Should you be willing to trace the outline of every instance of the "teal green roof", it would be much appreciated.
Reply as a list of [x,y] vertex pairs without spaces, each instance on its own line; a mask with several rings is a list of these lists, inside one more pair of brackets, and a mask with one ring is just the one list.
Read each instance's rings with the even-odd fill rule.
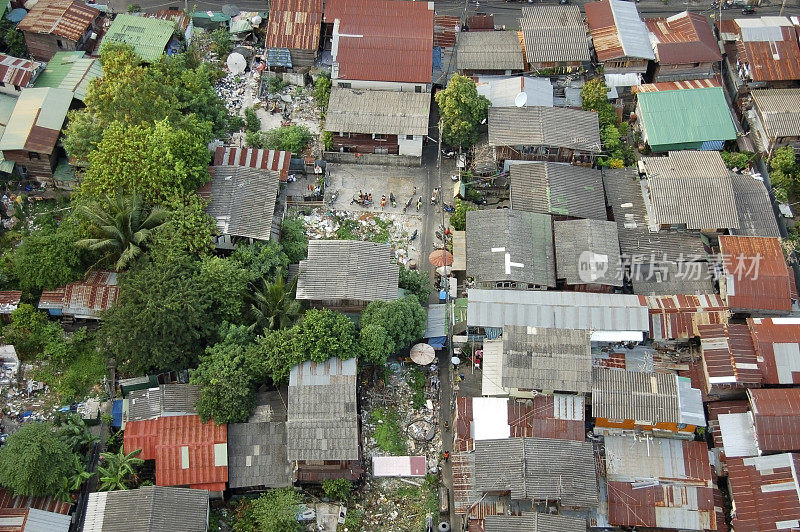
[[7,0],[0,0],[0,18],[4,17],[6,12],[10,6],[10,2]]
[[67,182],[75,180],[75,171],[73,166],[69,164],[68,160],[65,158],[60,158],[59,161],[53,174],[54,180],[60,182]]
[[175,26],[174,22],[159,19],[123,14],[116,16],[102,41],[101,48],[107,42],[118,42],[130,45],[134,50],[144,61],[153,62],[161,57],[174,32]]
[[648,143],[654,151],[660,151],[658,147],[667,146],[698,144],[708,141],[732,140],[736,138],[736,130],[722,88],[718,87],[659,91],[637,94],[641,113],[640,118],[646,131]]
[[[55,137],[43,131],[60,132],[66,118],[67,112],[72,101],[73,93],[68,90],[53,88],[25,88],[17,100],[10,118],[0,141],[0,150],[20,150],[33,151],[50,154],[55,147]],[[52,145],[48,144],[52,139]]]
[[[1,139],[15,107],[17,99],[9,95],[0,93],[0,139]],[[0,172],[12,173],[14,162],[5,160],[1,151],[0,152]]]
[[67,89],[75,93],[74,97],[82,101],[86,98],[89,83],[94,79],[102,76],[102,68],[99,60],[85,57],[84,51],[76,52],[59,52],[55,54],[44,70],[37,78],[34,84],[35,87],[46,87]]

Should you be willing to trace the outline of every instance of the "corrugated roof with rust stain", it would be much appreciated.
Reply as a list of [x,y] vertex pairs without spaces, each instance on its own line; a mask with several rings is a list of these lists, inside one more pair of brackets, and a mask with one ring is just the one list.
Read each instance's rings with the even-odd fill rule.
[[14,495],[11,491],[4,488],[0,488],[0,508],[32,508],[44,511],[67,515],[71,507],[70,503],[62,501],[54,496],[38,496],[38,497],[18,495]]
[[717,75],[713,78],[695,80],[688,80],[642,84],[631,88],[634,93],[653,92],[668,90],[675,90],[701,88],[718,87],[722,86],[720,78]]
[[401,2],[389,0],[328,0],[325,10],[325,22],[332,23],[338,19],[338,34],[335,26],[334,43],[333,71],[335,79],[419,83],[427,84],[431,82],[432,68],[433,26],[434,12],[429,2]]
[[748,394],[755,427],[759,450],[763,452],[793,451],[800,450],[800,388],[793,388],[789,389],[748,389]]
[[160,486],[186,486],[213,491],[224,490],[228,478],[227,463],[227,424],[217,425],[212,421],[203,424],[197,414],[188,416],[167,416],[152,420],[129,422],[126,427],[124,439],[125,452],[129,453],[138,448],[144,449],[139,458],[156,460],[156,484]]
[[53,34],[77,42],[99,15],[101,11],[77,0],[40,0],[18,25],[17,30],[41,34]]
[[707,390],[715,386],[727,387],[732,386],[752,386],[759,385],[763,379],[753,343],[748,327],[743,324],[713,324],[699,325],[698,330],[701,340],[703,367]]
[[723,258],[723,273],[725,277],[726,293],[728,306],[733,310],[760,310],[778,313],[788,313],[791,309],[791,289],[788,270],[779,238],[736,236],[719,236],[720,253]]
[[[740,62],[744,62],[753,81],[790,81],[800,79],[800,43],[798,43],[798,30],[790,25],[773,25],[772,20],[780,17],[762,17],[758,19],[747,19],[737,22],[737,29],[740,37],[737,43],[738,58]],[[753,28],[753,23],[763,22],[763,26]],[[788,19],[784,19],[784,23],[789,23]]]
[[8,314],[17,308],[20,302],[22,292],[12,290],[10,291],[0,291],[0,314]]
[[690,338],[698,336],[698,326],[708,324],[723,324],[727,323],[730,313],[722,298],[714,293],[709,295],[685,295],[639,296],[640,300],[648,306],[650,318],[650,337],[657,340],[662,339],[679,339]]
[[723,450],[723,440],[719,425],[719,415],[724,414],[744,413],[749,411],[749,403],[745,400],[735,400],[733,401],[709,401],[706,405],[708,416],[708,426],[714,439],[714,447]]
[[641,19],[635,3],[618,0],[603,0],[596,2],[590,2],[585,4],[586,19],[592,38],[598,60],[605,61],[627,57],[638,59],[655,59],[654,53],[650,42],[647,28]]
[[791,318],[749,318],[747,321],[759,359],[759,364],[764,377],[764,382],[768,384],[800,384],[800,320]]
[[715,62],[721,60],[721,54],[711,27],[706,18],[702,14],[684,12],[665,18],[652,18],[644,21],[651,34],[651,41],[655,43],[656,60],[661,64],[684,64],[698,62]]
[[21,150],[47,154],[51,154],[54,150],[72,100],[73,93],[69,90],[50,88],[28,88],[20,94],[11,116],[0,141],[0,150]]
[[528,7],[523,7],[519,23],[523,34],[527,63],[572,62],[586,62],[590,60],[587,29],[579,6],[569,5],[543,5]]
[[266,48],[279,48],[298,49],[316,51],[319,47],[320,33],[323,14],[323,0],[274,0],[270,3],[266,42]]
[[467,17],[467,26],[470,31],[494,31],[494,14],[489,14],[481,13]]
[[260,169],[267,169],[279,172],[281,181],[287,181],[291,157],[291,152],[285,151],[235,147],[231,146],[220,146],[216,148],[214,158],[214,166],[245,166]]
[[732,521],[732,528],[738,532],[763,532],[775,530],[787,530],[800,520],[800,490],[797,473],[800,469],[800,455],[786,453],[782,454],[744,458],[727,458],[727,465],[730,490],[736,512]]
[[35,61],[13,57],[5,54],[0,54],[0,81],[7,85],[23,88],[27,87],[36,73],[40,70],[43,64]]
[[460,28],[461,18],[456,16],[440,15],[434,15],[434,29],[433,46],[438,47],[453,47],[456,42],[456,28]]

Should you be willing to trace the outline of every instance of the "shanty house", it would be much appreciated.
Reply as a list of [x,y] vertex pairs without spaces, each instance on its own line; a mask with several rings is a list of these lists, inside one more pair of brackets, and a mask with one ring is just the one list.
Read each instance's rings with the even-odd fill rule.
[[522,72],[525,68],[521,42],[516,31],[472,31],[460,33],[458,38],[456,62],[456,68],[466,76],[485,75],[509,75]]
[[557,73],[566,73],[590,63],[589,38],[579,5],[538,5],[522,8],[522,17],[519,21],[523,36],[525,58],[529,67],[525,70],[546,71]]
[[586,220],[557,220],[553,222],[556,260],[556,279],[566,287],[579,291],[594,292],[611,292],[614,287],[622,287],[624,275],[619,249],[619,241],[615,222],[584,219]]
[[320,39],[323,14],[323,0],[276,0],[270,2],[267,28],[266,45],[267,49],[285,49],[289,51],[292,67],[304,67],[313,65],[320,47]]
[[37,78],[44,68],[44,64],[35,61],[13,57],[5,54],[0,54],[0,93],[8,94],[14,96],[18,96],[24,88],[32,86]]
[[14,162],[21,177],[33,179],[44,185],[53,185],[55,171],[64,150],[58,146],[58,140],[72,101],[72,92],[64,89],[40,88],[28,88],[20,95],[0,141],[0,149],[5,160]]
[[73,318],[99,320],[102,312],[112,307],[117,301],[119,294],[119,289],[116,272],[104,271],[93,271],[86,276],[84,280],[72,283],[54,290],[44,290],[39,299],[38,309],[47,310],[51,316],[59,316],[71,321]]
[[786,530],[797,527],[800,522],[800,482],[797,472],[800,468],[800,456],[794,452],[774,455],[743,458],[730,458],[726,460],[732,510],[732,527],[738,532],[760,532]]
[[553,215],[554,219],[567,218],[588,218],[598,220],[607,220],[602,176],[599,170],[562,163],[507,161],[509,172],[511,209]]
[[94,79],[103,76],[100,59],[87,57],[84,52],[79,51],[75,52],[57,52],[34,82],[34,86],[38,88],[56,88],[72,91],[74,98],[81,101],[85,100],[90,82]]
[[56,496],[32,496],[16,495],[4,488],[0,488],[0,519],[4,531],[13,532],[23,532],[27,531],[34,532],[42,531],[53,532],[69,532],[71,523],[70,510],[72,506],[70,502],[65,502]]
[[716,294],[711,294],[686,295],[682,294],[672,295],[640,295],[639,299],[647,304],[651,324],[649,337],[657,342],[687,340],[700,336],[702,326],[725,326],[728,322],[730,313],[721,297]]
[[332,87],[324,126],[332,135],[333,151],[400,155],[418,158],[422,155],[423,140],[428,133],[428,122],[431,102],[430,93],[397,92],[393,91],[369,91]]
[[478,76],[476,82],[477,93],[488,99],[492,107],[515,107],[520,93],[525,93],[526,105],[535,106],[553,107],[554,102],[553,87],[549,79],[525,75],[523,76]]
[[747,389],[749,410],[745,412],[724,414],[719,414],[718,421],[726,459],[734,457],[748,457],[800,450],[800,388],[780,388],[778,389]]
[[[729,400],[742,397],[747,388],[760,386],[764,380],[750,329],[747,324],[721,323],[700,325],[698,329],[701,341],[702,373],[706,394],[715,399]],[[792,383],[790,371],[787,380]]]
[[175,23],[169,20],[125,14],[118,14],[106,32],[100,45],[100,50],[106,43],[113,42],[126,44],[133,48],[134,52],[146,62],[153,62],[158,60],[164,53],[172,38],[175,28]]
[[295,480],[304,483],[319,483],[326,479],[346,478],[352,481],[358,480],[363,472],[361,465],[359,418],[356,390],[357,382],[357,362],[355,358],[346,359],[330,358],[325,363],[305,362],[292,368],[289,379],[288,398],[288,416],[286,425],[287,445],[286,456],[294,464]]
[[598,116],[595,112],[553,107],[532,106],[528,107],[495,108],[490,106],[488,117],[489,146],[494,148],[496,162],[501,163],[507,159],[536,161],[569,162],[590,166],[601,149]]
[[82,532],[147,532],[155,530],[168,530],[186,532],[204,532],[208,527],[209,504],[207,492],[203,490],[156,486],[146,486],[136,489],[89,493]]
[[675,374],[642,372],[616,369],[594,368],[592,390],[592,414],[595,418],[595,433],[608,435],[621,434],[638,431],[652,431],[654,435],[679,437],[693,439],[696,427],[706,425],[700,389],[692,388],[688,377],[680,377]]
[[345,312],[359,312],[365,308],[369,302],[378,300],[389,301],[397,299],[399,272],[397,264],[393,262],[391,249],[388,244],[346,240],[313,240],[309,242],[307,259],[300,262],[297,284],[297,299],[309,301],[311,306],[336,309]]
[[49,61],[57,51],[91,50],[95,43],[97,38],[99,10],[77,0],[39,0],[21,22],[17,25],[17,29],[23,33],[28,51],[33,58],[39,61]]
[[800,89],[777,89],[755,90],[751,92],[754,106],[752,110],[748,112],[749,121],[752,127],[760,150],[769,156],[777,149],[786,146],[790,146],[794,149],[796,154],[800,152]]
[[652,77],[653,81],[658,82],[708,78],[714,76],[714,64],[722,60],[719,46],[705,15],[685,11],[666,18],[651,18],[645,20],[655,55],[655,67]]
[[4,291],[0,291],[0,315],[8,316],[17,309],[20,303],[22,292],[14,290],[8,290]]
[[432,77],[434,12],[433,5],[426,2],[399,2],[391,0],[329,0],[325,6],[324,21],[331,40],[332,70],[331,77],[333,85],[344,88],[422,92],[429,92]]
[[483,532],[499,532],[514,531],[545,532],[550,530],[564,532],[584,532],[586,528],[586,520],[578,518],[534,512],[524,512],[520,515],[485,515]]
[[[17,98],[6,94],[0,94],[0,142],[15,108],[17,102]],[[14,161],[10,160],[6,160],[0,150],[0,173],[5,174],[10,174],[14,171],[15,165]]]
[[649,62],[655,59],[647,28],[641,19],[635,3],[618,0],[602,0],[594,2],[589,2],[584,5],[586,19],[591,35],[596,56],[603,65],[605,74],[622,73],[646,73]]

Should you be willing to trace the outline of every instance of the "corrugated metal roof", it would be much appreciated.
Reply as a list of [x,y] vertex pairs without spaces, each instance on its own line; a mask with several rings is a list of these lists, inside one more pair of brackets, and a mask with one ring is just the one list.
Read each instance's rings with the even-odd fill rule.
[[626,57],[645,59],[655,59],[647,28],[641,19],[635,3],[627,2],[620,0],[603,0],[585,4],[586,20],[592,35],[594,47],[599,60],[604,61]]
[[[770,138],[800,136],[800,89],[767,89],[765,90],[753,90],[751,94],[758,110],[763,119],[763,124]],[[792,79],[800,79],[800,73]],[[800,59],[795,63],[800,63]]]
[[337,133],[385,134],[402,136],[409,135],[424,136],[428,134],[428,125],[431,102],[431,95],[426,93],[391,91],[356,90],[337,87],[332,87],[325,119],[325,130]]
[[524,70],[524,61],[521,44],[516,31],[492,31],[490,32],[464,32],[459,35],[457,50],[457,69],[482,71],[491,70]]
[[511,164],[509,170],[512,210],[518,210],[599,220],[607,220],[602,175],[599,170],[575,166],[565,163],[537,162],[520,162],[520,164]]
[[[780,234],[770,200],[762,179],[755,179],[752,175],[732,173],[731,177],[736,206],[739,218],[739,228],[732,231],[732,234],[743,236],[754,236],[779,238]],[[800,112],[797,117],[800,124]]]
[[526,59],[528,63],[571,62],[586,62],[590,60],[587,29],[584,23],[580,7],[576,5],[538,5],[530,7],[523,7],[522,16],[519,20],[524,39]]
[[479,76],[476,85],[478,94],[485,96],[490,102],[492,107],[515,107],[515,99],[520,92],[525,92],[527,96],[526,105],[553,107],[553,88],[549,79],[529,76]]
[[434,14],[434,31],[433,46],[446,48],[453,47],[456,43],[456,31],[460,28],[461,22],[461,18],[457,16]]
[[167,384],[154,388],[131,391],[127,399],[129,405],[127,421],[140,421],[164,416],[185,415],[196,414],[195,404],[200,400],[200,386],[192,384]]
[[72,92],[68,90],[48,88],[29,88],[21,93],[0,141],[0,150],[21,150],[49,154],[53,153],[70,105],[72,101]]
[[554,225],[554,234],[557,270],[557,279],[564,279],[568,285],[595,284],[610,286],[622,286],[623,282],[617,228],[614,222],[595,220],[555,220]]
[[650,337],[655,340],[674,339],[685,339],[697,337],[700,333],[699,327],[708,324],[726,324],[730,315],[729,311],[722,298],[714,293],[706,295],[675,295],[653,296],[639,296],[641,301],[645,302],[649,309],[651,327],[650,332]]
[[19,495],[15,495],[10,491],[0,487],[0,508],[15,508],[20,509],[31,508],[66,515],[70,512],[71,503],[62,501],[57,497],[53,496],[38,496],[38,497]]
[[752,413],[748,411],[739,413],[718,414],[717,424],[721,442],[721,446],[724,453],[725,458],[738,457],[745,457],[756,456],[760,454],[756,438]]
[[797,528],[800,517],[800,489],[797,472],[800,468],[800,456],[788,453],[775,455],[746,458],[727,458],[728,479],[734,510],[732,526],[737,532],[760,532]]
[[739,220],[730,172],[725,165],[719,153],[714,151],[670,151],[667,157],[645,157],[641,160],[648,178],[645,190],[649,192],[648,198],[652,207],[652,225],[683,225],[688,229],[739,228]]
[[423,336],[423,338],[432,338],[446,336],[447,334],[447,313],[448,305],[442,304],[433,304],[428,306],[427,311],[427,320],[426,331]]
[[30,60],[17,58],[4,54],[0,54],[0,81],[7,85],[23,88],[27,87],[35,77],[44,65],[41,63]]
[[524,288],[534,285],[542,287],[555,287],[556,283],[551,217],[549,215],[508,209],[469,211],[466,218],[467,250],[467,275],[474,278],[478,283],[488,284],[500,282],[509,282],[522,283]]
[[272,170],[279,173],[281,181],[287,180],[291,158],[291,152],[285,151],[272,150],[249,148],[242,148],[230,146],[220,146],[216,148],[214,156],[214,166],[242,166],[265,170]]
[[681,64],[700,62],[716,62],[721,60],[721,54],[716,40],[710,25],[702,14],[685,11],[666,18],[652,18],[645,20],[655,52],[657,61],[662,65]]
[[100,45],[100,50],[108,42],[116,42],[130,45],[136,54],[140,56],[144,61],[151,62],[155,61],[162,55],[174,32],[175,24],[170,21],[153,18],[132,15],[123,13],[116,16],[106,33]]
[[701,340],[704,374],[707,388],[715,386],[744,385],[756,385],[761,383],[762,377],[750,332],[746,324],[711,324],[698,326],[698,330]]
[[736,19],[736,28],[740,37],[736,45],[738,56],[737,66],[754,81],[790,81],[800,79],[800,43],[798,43],[798,31],[786,17],[762,17],[751,19]]
[[[205,211],[217,221],[217,226],[221,234],[250,238],[266,241],[271,237],[274,213],[280,178],[278,172],[271,170],[263,170],[247,166],[214,166],[210,168],[212,175],[210,186],[210,202]],[[199,192],[205,196],[208,186]]]
[[77,42],[99,15],[100,11],[77,0],[40,0],[18,25],[17,30],[41,34],[50,34],[62,37]]
[[749,389],[748,393],[758,446],[761,452],[769,452],[792,451],[800,449],[800,389],[794,388],[792,389]]
[[768,384],[800,384],[800,320],[793,318],[748,318],[748,325],[758,357],[759,366],[764,377],[764,382]]
[[484,532],[585,532],[587,525],[586,520],[577,518],[533,512],[523,512],[522,515],[486,515],[484,521]]
[[297,285],[297,300],[354,300],[367,302],[377,300],[389,301],[397,299],[399,272],[398,266],[392,261],[392,253],[389,245],[381,243],[339,240],[313,240],[309,242],[307,259],[300,262],[300,269]]
[[389,0],[330,0],[326,3],[324,21],[334,24],[332,51],[333,59],[333,79],[419,83],[427,84],[431,82],[432,69],[433,27],[434,14],[432,5],[427,2],[400,2]]
[[779,239],[773,238],[736,236],[719,236],[720,253],[723,257],[724,290],[721,286],[721,293],[727,300],[729,307],[734,310],[747,310],[754,309],[779,313],[788,313],[791,309],[791,289],[788,270]]
[[149,532],[159,530],[169,530],[189,532],[202,532],[207,529],[208,513],[208,491],[202,490],[155,486],[145,486],[138,489],[91,493],[88,498],[85,521],[82,531],[87,532]]
[[65,89],[74,92],[74,97],[80,100],[85,100],[89,84],[94,79],[103,76],[102,69],[99,59],[86,57],[84,52],[57,52],[47,64],[42,74],[38,76],[34,84],[35,87],[47,87]]
[[664,146],[691,144],[720,140],[731,140],[736,138],[736,131],[726,99],[720,87],[677,90],[642,93],[638,95],[642,124],[646,131],[647,141],[654,151],[664,150]]
[[511,325],[625,332],[634,331],[649,331],[648,308],[639,301],[638,296],[619,294],[599,294],[572,292],[550,292],[534,291],[468,289],[468,326],[497,327]]
[[323,0],[274,0],[270,2],[266,41],[266,48],[283,48],[309,50],[315,52],[319,49],[319,44],[323,11]]
[[0,314],[9,314],[15,310],[16,310],[20,302],[22,293],[21,291],[0,291]]
[[644,84],[639,85],[632,88],[633,93],[651,92],[655,92],[667,90],[676,90],[700,88],[721,87],[722,85],[719,76],[715,76],[714,78],[689,80],[685,80]]
[[561,147],[599,152],[601,148],[598,117],[595,112],[555,107],[530,106],[521,108],[500,108],[490,107],[488,119],[489,146],[540,146]]
[[678,377],[673,374],[652,373],[594,368],[593,373],[592,406],[592,416],[616,421],[633,420],[645,424],[666,423],[681,423],[681,415],[678,394]]
[[743,413],[748,412],[749,408],[748,402],[744,400],[736,400],[732,401],[711,401],[706,404],[708,415],[708,426],[714,440],[714,448],[723,449],[723,442],[719,424],[719,416],[725,414]]

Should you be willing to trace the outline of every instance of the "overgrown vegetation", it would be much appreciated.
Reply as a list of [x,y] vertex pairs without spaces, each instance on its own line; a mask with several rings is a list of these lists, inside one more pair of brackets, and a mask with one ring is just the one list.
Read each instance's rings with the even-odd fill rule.
[[270,490],[255,499],[241,499],[236,508],[236,519],[233,525],[233,532],[260,532],[264,531],[277,532],[297,532],[302,529],[295,517],[299,510],[302,499],[300,494],[291,487]]
[[731,169],[735,168],[742,169],[746,169],[755,159],[756,154],[752,152],[736,152],[722,151],[720,155],[727,167]]
[[370,420],[375,426],[375,430],[373,435],[379,448],[383,451],[392,455],[399,456],[407,455],[407,443],[402,429],[399,422],[399,417],[396,410],[388,408],[379,408],[374,410],[370,414]]
[[769,163],[771,180],[773,185],[784,190],[789,194],[795,195],[800,193],[800,187],[798,187],[800,180],[800,164],[798,164],[794,149],[790,146],[776,149]]
[[309,129],[304,126],[293,124],[292,125],[284,126],[257,133],[247,132],[245,141],[250,147],[275,150],[289,151],[296,155],[300,155],[313,137]]
[[601,140],[606,156],[598,159],[598,166],[606,166],[612,168],[621,168],[636,163],[636,154],[634,149],[623,140],[628,131],[628,124],[621,122],[613,106],[607,99],[608,88],[601,77],[587,82],[581,90],[582,106],[583,110],[590,110],[598,113]]
[[454,230],[462,231],[466,229],[466,212],[478,210],[477,206],[473,204],[456,198],[455,203],[455,211],[450,216],[450,224]]
[[324,116],[328,106],[331,90],[331,81],[328,73],[321,73],[315,82],[314,96],[321,111]]
[[415,367],[409,371],[407,378],[407,382],[412,392],[412,403],[414,408],[417,409],[422,408],[426,404],[425,395],[426,375],[419,369]]
[[346,502],[348,499],[353,489],[353,484],[350,480],[341,478],[342,479],[327,479],[323,480],[322,485],[323,491],[328,498],[335,501]]

